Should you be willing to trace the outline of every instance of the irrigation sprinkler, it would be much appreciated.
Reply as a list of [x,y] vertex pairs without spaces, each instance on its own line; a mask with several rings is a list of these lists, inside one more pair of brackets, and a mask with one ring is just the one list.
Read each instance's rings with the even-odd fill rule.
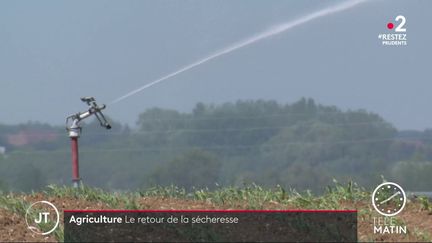
[[66,118],[66,130],[68,131],[68,135],[71,139],[71,144],[72,166],[72,177],[73,187],[77,188],[80,185],[81,179],[79,176],[79,162],[78,143],[78,139],[81,134],[82,128],[79,123],[84,119],[89,117],[94,114],[100,123],[101,126],[107,129],[111,129],[111,125],[107,121],[105,117],[101,111],[107,107],[104,105],[98,106],[94,98],[92,97],[84,97],[80,100],[84,102],[89,106],[87,111],[74,114],[71,115]]

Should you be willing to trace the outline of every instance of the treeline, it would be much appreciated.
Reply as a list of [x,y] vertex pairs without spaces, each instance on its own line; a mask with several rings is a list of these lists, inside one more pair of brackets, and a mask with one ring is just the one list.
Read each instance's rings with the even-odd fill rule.
[[[271,187],[277,185],[303,190],[309,189],[318,193],[335,178],[340,181],[353,180],[366,187],[373,187],[382,180],[381,176],[400,183],[408,190],[431,190],[432,180],[428,177],[432,172],[432,131],[399,131],[378,115],[364,110],[354,110],[342,111],[336,107],[317,104],[311,99],[303,99],[291,104],[280,104],[275,101],[253,100],[218,105],[198,103],[190,113],[182,113],[175,110],[156,108],[148,109],[139,116],[136,129],[115,122],[112,131],[102,130],[96,121],[85,125],[80,142],[81,173],[84,183],[108,189],[134,189],[173,184],[187,188],[213,187],[254,183]],[[6,154],[0,157],[0,187],[16,190],[35,190],[49,183],[70,184],[70,155],[67,135],[63,128],[34,123],[17,126],[0,126],[0,145],[7,148]],[[37,136],[21,145],[17,135]],[[15,145],[8,144],[14,138]]]

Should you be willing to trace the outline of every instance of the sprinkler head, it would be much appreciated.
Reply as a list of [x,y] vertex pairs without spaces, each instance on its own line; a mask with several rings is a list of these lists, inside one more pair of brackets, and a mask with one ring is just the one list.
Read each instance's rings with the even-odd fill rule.
[[81,101],[86,102],[88,102],[95,101],[94,97],[83,97],[82,96]]

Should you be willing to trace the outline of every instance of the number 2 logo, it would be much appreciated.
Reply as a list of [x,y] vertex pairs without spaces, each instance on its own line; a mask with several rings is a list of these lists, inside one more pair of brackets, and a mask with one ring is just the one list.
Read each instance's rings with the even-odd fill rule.
[[398,32],[406,32],[406,28],[404,28],[405,24],[406,24],[406,20],[405,16],[401,15],[398,15],[395,19],[396,22],[399,22],[400,21],[399,25],[395,28],[395,31]]

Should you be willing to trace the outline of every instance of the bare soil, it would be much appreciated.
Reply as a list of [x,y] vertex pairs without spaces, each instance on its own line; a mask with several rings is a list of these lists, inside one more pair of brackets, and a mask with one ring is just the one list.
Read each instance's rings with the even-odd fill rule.
[[44,236],[34,233],[28,229],[25,221],[24,217],[18,215],[14,213],[7,211],[4,209],[0,209],[0,241],[3,242],[52,242],[56,239],[52,236]]

